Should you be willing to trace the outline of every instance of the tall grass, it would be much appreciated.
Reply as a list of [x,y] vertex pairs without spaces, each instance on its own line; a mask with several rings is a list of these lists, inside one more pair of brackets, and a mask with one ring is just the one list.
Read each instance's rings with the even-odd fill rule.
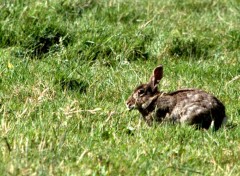
[[[239,138],[240,96],[239,92],[240,58],[239,4],[238,0],[200,1],[187,0],[183,2],[178,0],[158,1],[102,0],[66,1],[0,0],[0,122],[1,126],[0,175],[174,175],[239,175],[240,142]],[[211,131],[197,131],[188,126],[164,124],[148,127],[142,120],[137,112],[127,112],[123,103],[137,84],[147,81],[153,68],[159,64],[164,64],[164,77],[159,87],[163,91],[170,91],[185,87],[197,87],[212,93],[224,102],[229,120],[226,127],[215,133]]]

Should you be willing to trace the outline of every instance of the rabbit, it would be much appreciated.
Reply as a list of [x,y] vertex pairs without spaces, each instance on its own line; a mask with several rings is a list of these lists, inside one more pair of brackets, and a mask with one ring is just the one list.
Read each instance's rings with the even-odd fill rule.
[[158,90],[158,85],[163,76],[163,67],[164,66],[160,65],[155,68],[151,77],[148,83],[139,85],[134,91],[131,96],[127,99],[126,104],[128,110],[137,109],[141,114],[149,126],[153,125],[153,121],[159,122],[168,121],[175,123],[194,125],[198,129],[209,129],[213,121],[214,131],[218,130],[227,119],[225,112],[225,107],[222,102],[212,95],[202,90],[198,89],[181,89],[173,92],[167,93]]

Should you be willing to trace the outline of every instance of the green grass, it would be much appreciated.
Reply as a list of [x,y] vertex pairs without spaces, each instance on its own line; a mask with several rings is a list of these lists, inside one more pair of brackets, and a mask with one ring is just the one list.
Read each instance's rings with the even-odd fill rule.
[[[240,2],[236,0],[202,1],[187,0],[183,2],[176,0],[159,1],[105,0],[62,1],[54,0],[45,2],[29,0],[8,1],[0,0],[1,13],[0,18],[0,144],[0,175],[239,175],[240,167],[240,102],[240,80],[236,78],[240,73],[240,15],[239,10]],[[215,133],[211,131],[197,131],[188,126],[164,124],[149,127],[141,120],[138,112],[127,112],[124,103],[136,85],[148,80],[152,70],[159,64],[164,64],[164,77],[159,87],[166,92],[186,87],[200,88],[212,93],[225,103],[228,119],[226,127]]]

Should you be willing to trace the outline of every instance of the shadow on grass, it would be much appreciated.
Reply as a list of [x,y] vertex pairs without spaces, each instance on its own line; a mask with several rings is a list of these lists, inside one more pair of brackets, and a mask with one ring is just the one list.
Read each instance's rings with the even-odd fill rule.
[[59,82],[62,90],[66,91],[70,90],[71,91],[75,91],[81,93],[86,93],[88,86],[89,86],[87,82],[81,80],[71,79],[69,80],[62,78]]
[[25,48],[27,53],[32,57],[42,58],[42,56],[50,52],[55,52],[59,50],[59,45],[67,46],[71,41],[71,37],[68,35],[66,31],[55,26],[48,26],[42,31],[38,33],[37,32],[32,36],[30,40],[23,43],[24,48]]
[[238,128],[238,124],[236,122],[230,121],[229,123],[228,121],[224,128],[228,129],[226,130],[231,130],[236,128],[237,126]]
[[187,58],[200,59],[198,58],[207,59],[209,56],[209,54],[211,50],[213,47],[213,45],[208,43],[208,41],[201,40],[196,38],[188,38],[178,37],[174,37],[168,42],[167,53],[171,56],[178,58]]

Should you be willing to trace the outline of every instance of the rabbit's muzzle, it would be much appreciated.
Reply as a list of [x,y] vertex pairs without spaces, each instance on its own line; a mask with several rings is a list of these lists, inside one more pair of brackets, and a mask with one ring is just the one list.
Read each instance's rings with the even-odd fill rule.
[[126,102],[127,109],[130,111],[131,110],[132,110],[136,108],[135,101],[133,99],[129,98]]

